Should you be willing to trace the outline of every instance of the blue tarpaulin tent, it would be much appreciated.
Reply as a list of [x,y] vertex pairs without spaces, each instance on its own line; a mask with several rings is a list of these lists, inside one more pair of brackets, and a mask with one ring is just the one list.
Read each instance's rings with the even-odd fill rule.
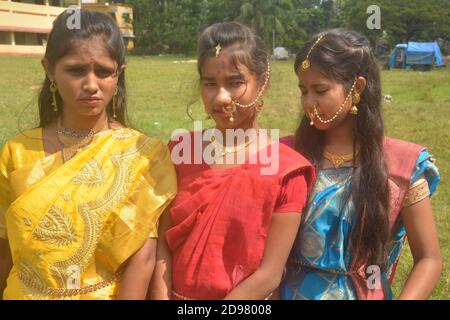
[[407,63],[413,64],[417,61],[423,61],[429,59],[435,59],[436,66],[443,66],[443,61],[442,54],[438,45],[436,42],[424,43],[412,42],[408,42],[407,49]]

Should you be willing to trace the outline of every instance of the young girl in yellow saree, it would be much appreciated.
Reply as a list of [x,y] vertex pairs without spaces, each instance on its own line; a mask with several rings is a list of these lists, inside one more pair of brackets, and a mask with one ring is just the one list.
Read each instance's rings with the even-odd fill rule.
[[167,147],[162,142],[125,127],[125,52],[119,29],[113,20],[102,14],[79,10],[81,24],[79,29],[70,29],[67,22],[71,15],[65,11],[56,19],[48,40],[45,57],[41,60],[47,74],[39,96],[40,124],[38,128],[24,132],[6,143],[0,156],[0,291],[5,299],[144,299],[154,266],[158,218],[176,192],[176,178]]

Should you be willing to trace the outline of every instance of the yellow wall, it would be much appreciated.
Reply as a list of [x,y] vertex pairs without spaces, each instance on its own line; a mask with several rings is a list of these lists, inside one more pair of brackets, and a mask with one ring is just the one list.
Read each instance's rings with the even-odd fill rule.
[[[23,3],[4,0],[0,0],[0,32],[2,32],[1,39],[3,43],[0,43],[0,55],[21,54],[43,55],[45,52],[45,42],[46,36],[50,31],[55,18],[67,8],[46,5]],[[128,50],[134,49],[134,36],[132,23],[128,22],[124,19],[124,14],[128,13],[131,22],[133,18],[133,12],[132,7],[122,5],[110,4],[82,4],[81,7],[87,10],[97,11],[114,16],[123,36]],[[65,5],[81,4],[79,0],[66,0]],[[27,34],[18,34],[18,32],[25,33]],[[6,38],[8,43],[4,43]]]
[[[129,50],[133,49],[134,45],[134,38],[126,36],[134,36],[132,21],[133,19],[133,11],[132,7],[124,5],[114,4],[107,4],[109,3],[101,4],[90,4],[82,3],[81,8],[87,10],[94,11],[106,14],[112,16],[115,20],[118,25],[127,45],[127,49]],[[126,21],[124,17],[124,14],[128,14],[130,20]]]
[[30,55],[42,55],[45,51],[45,35],[50,32],[54,19],[66,8],[53,6],[14,2],[10,1],[0,0],[0,30],[3,34],[2,39],[9,39],[8,44],[0,44],[0,55],[18,54],[19,55],[25,54]]

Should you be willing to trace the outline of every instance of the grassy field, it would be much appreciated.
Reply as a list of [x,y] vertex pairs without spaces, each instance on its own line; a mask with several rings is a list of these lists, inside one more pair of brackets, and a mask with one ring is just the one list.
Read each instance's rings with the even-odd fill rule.
[[[450,299],[450,218],[449,214],[450,194],[449,182],[450,174],[450,67],[429,72],[397,71],[382,71],[383,93],[392,95],[393,101],[384,105],[384,116],[388,136],[409,140],[428,147],[435,157],[441,174],[441,182],[432,202],[435,218],[438,226],[440,242],[444,261],[444,268],[439,284],[432,295],[432,299]],[[194,62],[172,57],[130,57],[128,62],[127,77],[127,84],[129,95],[129,115],[131,125],[150,135],[157,136],[167,141],[175,127],[191,129],[192,123],[185,113],[186,103],[198,97],[196,89],[196,67]],[[38,58],[26,57],[0,57],[0,69],[2,73],[0,80],[0,147],[8,139],[24,129],[37,125],[37,93],[43,78],[43,72]],[[281,135],[292,133],[297,126],[299,114],[299,96],[296,79],[292,69],[293,61],[273,62],[273,72],[272,83],[268,92],[265,96],[265,108],[261,116],[261,124],[267,128],[281,128]],[[394,286],[396,294],[401,289],[413,262],[407,246],[402,256]],[[201,103],[198,99],[192,106],[193,112],[197,119],[204,119]]]

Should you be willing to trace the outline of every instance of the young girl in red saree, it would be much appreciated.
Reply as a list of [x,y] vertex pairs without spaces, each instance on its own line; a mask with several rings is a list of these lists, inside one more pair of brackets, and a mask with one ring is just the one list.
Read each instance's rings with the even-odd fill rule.
[[[261,97],[267,86],[270,76],[269,57],[260,38],[248,28],[237,23],[217,23],[208,28],[200,35],[198,47],[198,71],[200,76],[201,94],[206,113],[216,122],[214,130],[187,133],[174,137],[169,145],[176,168],[179,192],[168,213],[161,220],[160,230],[166,237],[160,237],[156,270],[152,281],[151,298],[198,299],[263,299],[269,297],[278,286],[282,278],[285,264],[297,232],[308,189],[314,177],[314,170],[308,161],[291,149],[270,139],[257,124],[257,115],[262,109]],[[239,142],[229,136],[230,131],[237,136],[245,130],[246,136]],[[266,157],[270,157],[272,170],[268,170],[262,160]],[[243,161],[229,161],[240,157]],[[207,150],[211,151],[209,159]]]

